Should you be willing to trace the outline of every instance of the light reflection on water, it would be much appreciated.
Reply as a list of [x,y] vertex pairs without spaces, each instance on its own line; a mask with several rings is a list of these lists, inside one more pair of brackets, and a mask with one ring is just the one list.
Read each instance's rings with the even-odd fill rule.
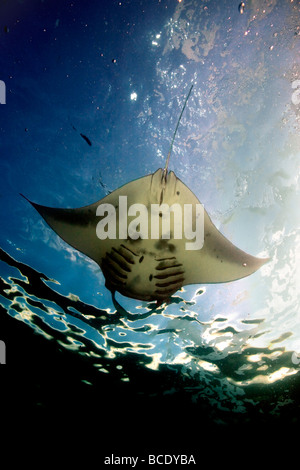
[[[59,346],[88,358],[95,368],[95,373],[114,374],[123,382],[134,382],[142,369],[155,371],[160,377],[161,386],[165,394],[180,389],[185,390],[193,401],[204,398],[218,407],[232,409],[237,413],[244,412],[250,406],[248,390],[253,386],[260,386],[258,395],[268,394],[268,387],[289,377],[299,374],[300,365],[293,361],[293,351],[289,349],[289,341],[292,336],[288,329],[278,337],[266,318],[249,316],[242,319],[238,313],[228,317],[217,315],[202,322],[196,311],[207,295],[206,289],[194,289],[194,295],[189,302],[180,296],[181,292],[174,296],[170,305],[160,307],[153,313],[152,306],[135,309],[141,313],[121,312],[102,309],[83,303],[76,295],[63,296],[55,291],[55,282],[32,268],[15,260],[2,250],[0,259],[11,267],[11,274],[1,281],[1,292],[2,304],[12,317],[25,323],[47,339],[54,339]],[[176,379],[171,388],[164,374],[165,366]],[[126,356],[135,362],[136,369],[126,367]],[[255,394],[251,393],[252,406],[259,406]],[[276,414],[277,401],[270,412]],[[138,393],[148,393],[144,389]]]

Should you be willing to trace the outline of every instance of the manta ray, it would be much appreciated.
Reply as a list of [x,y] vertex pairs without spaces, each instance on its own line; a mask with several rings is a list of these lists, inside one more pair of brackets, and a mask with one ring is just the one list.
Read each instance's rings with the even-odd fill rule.
[[[184,286],[192,284],[223,283],[236,280],[250,275],[260,268],[268,260],[255,257],[234,246],[216,227],[196,196],[168,167],[173,144],[178,127],[193,86],[192,85],[186,98],[173,136],[165,167],[157,169],[154,173],[141,177],[122,186],[91,205],[73,209],[55,208],[39,205],[27,199],[60,238],[96,262],[103,272],[106,287],[110,290],[114,298],[116,292],[131,298],[144,301],[156,301],[158,306],[168,301],[173,294]],[[201,243],[192,244],[191,239],[197,235],[197,229],[201,224],[202,233]],[[179,232],[185,222],[186,230]],[[185,214],[184,209],[189,209],[189,217]],[[151,219],[155,216],[155,224]]]

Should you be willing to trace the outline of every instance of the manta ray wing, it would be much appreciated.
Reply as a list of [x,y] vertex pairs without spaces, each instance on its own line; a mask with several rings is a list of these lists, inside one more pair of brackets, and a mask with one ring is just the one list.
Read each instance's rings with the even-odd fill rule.
[[[180,241],[175,244],[178,252],[177,257],[184,267],[185,272],[183,285],[205,283],[217,283],[233,281],[248,276],[252,274],[269,260],[255,257],[243,251],[231,243],[214,225],[205,209],[203,207],[204,241],[203,246],[197,250],[186,250],[186,244],[188,241],[185,237]],[[194,206],[201,203],[189,188],[179,179],[174,174],[176,190],[171,191],[179,195],[181,206],[191,204]],[[170,203],[173,203],[174,198],[171,198]]]
[[139,195],[143,195],[143,191],[146,181],[151,179],[151,175],[147,175],[124,185],[111,193],[102,199],[90,205],[73,209],[67,209],[48,207],[34,203],[22,194],[23,197],[35,208],[57,235],[74,248],[91,258],[100,265],[102,259],[105,255],[116,243],[114,239],[99,240],[96,231],[96,227],[101,218],[96,216],[97,208],[101,205],[108,204],[115,208],[117,224],[119,219],[118,215],[119,211],[119,196],[127,196],[129,193],[131,201],[139,199]]

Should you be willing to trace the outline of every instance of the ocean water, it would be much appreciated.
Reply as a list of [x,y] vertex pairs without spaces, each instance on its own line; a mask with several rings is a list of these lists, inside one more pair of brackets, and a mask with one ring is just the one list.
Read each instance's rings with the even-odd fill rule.
[[[137,440],[146,448],[168,448],[166,444],[195,453],[202,451],[203,435],[225,435],[231,429],[280,429],[283,434],[299,425],[300,312],[299,305],[300,271],[299,154],[300,84],[300,2],[284,0],[246,1],[242,15],[237,1],[160,0],[12,1],[0,4],[0,78],[5,84],[5,102],[0,109],[0,208],[1,214],[0,249],[0,340],[5,344],[6,364],[0,366],[1,387],[7,391],[7,408],[11,423],[25,437],[27,424],[37,419],[36,435],[50,423],[55,429],[49,440],[52,444],[71,431],[75,442],[93,435],[101,460],[109,449],[142,452]],[[196,194],[221,232],[237,246],[255,256],[270,257],[270,261],[251,277],[226,284],[186,286],[172,296],[170,302],[153,310],[154,305],[117,295],[118,308],[113,301],[98,266],[57,237],[19,193],[38,203],[55,207],[78,207],[93,203],[124,184],[163,167],[184,99],[193,82],[193,91],[179,127],[170,161],[170,169]]]

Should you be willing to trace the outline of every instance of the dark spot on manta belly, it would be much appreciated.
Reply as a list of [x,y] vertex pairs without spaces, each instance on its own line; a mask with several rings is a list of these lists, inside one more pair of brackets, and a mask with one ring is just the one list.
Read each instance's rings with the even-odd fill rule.
[[152,281],[153,277],[152,273],[151,275],[150,273],[149,280],[150,281]]
[[176,248],[174,244],[168,242],[168,240],[163,239],[159,239],[155,244],[155,248],[158,250],[164,250],[168,251],[172,253],[176,251]]
[[140,243],[144,240],[141,238],[134,239],[130,237],[127,239],[130,244],[133,245],[142,244]]
[[144,257],[145,256],[141,256],[139,260],[139,264],[140,263],[143,261]]

